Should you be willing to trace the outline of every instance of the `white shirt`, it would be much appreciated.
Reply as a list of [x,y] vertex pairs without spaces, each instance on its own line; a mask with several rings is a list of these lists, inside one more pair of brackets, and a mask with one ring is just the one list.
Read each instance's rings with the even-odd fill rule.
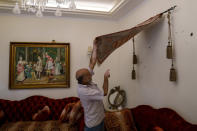
[[[104,106],[103,104],[104,92],[98,88],[96,84],[92,82],[90,85],[86,85],[78,84],[78,95],[80,99],[82,105],[84,109],[84,113],[85,121],[86,126],[90,128],[96,126],[100,124],[104,118]],[[94,74],[92,70],[89,69],[89,70],[92,75]]]

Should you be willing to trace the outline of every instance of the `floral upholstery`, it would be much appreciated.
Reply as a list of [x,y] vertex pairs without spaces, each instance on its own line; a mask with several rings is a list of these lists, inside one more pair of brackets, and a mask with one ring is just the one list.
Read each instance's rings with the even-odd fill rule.
[[105,115],[105,126],[107,130],[108,131],[137,131],[136,126],[135,128],[135,123],[134,123],[132,114],[130,110],[128,109],[123,109],[123,110],[112,112],[106,112]]
[[36,121],[20,121],[16,122],[11,122],[5,123],[1,128],[0,126],[0,131],[77,131],[77,128],[75,126],[71,126],[67,123],[62,123],[58,121],[42,121],[44,122]]

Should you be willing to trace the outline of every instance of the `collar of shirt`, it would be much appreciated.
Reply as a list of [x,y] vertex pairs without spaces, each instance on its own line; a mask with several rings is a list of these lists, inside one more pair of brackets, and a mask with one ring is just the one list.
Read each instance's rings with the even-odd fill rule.
[[93,82],[92,81],[89,85],[77,84],[81,87],[90,87],[94,85],[95,86],[96,86],[98,85]]

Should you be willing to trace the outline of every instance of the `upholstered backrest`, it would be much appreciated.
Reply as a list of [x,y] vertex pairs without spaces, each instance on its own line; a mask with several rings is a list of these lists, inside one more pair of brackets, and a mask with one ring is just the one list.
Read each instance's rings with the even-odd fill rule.
[[197,125],[193,125],[184,120],[183,118],[174,111],[172,109],[166,108],[155,109],[150,106],[146,105],[142,105],[135,108],[132,108],[131,110],[133,114],[133,116],[137,129],[141,131],[153,131],[153,129],[155,126],[160,127],[165,131],[197,131]]
[[49,106],[51,113],[50,120],[58,120],[61,113],[66,104],[79,101],[79,98],[75,97],[70,97],[62,99],[52,99],[47,97],[41,96],[32,96],[25,99],[18,101],[13,101],[0,99],[0,106],[3,110],[5,114],[6,118],[6,120],[10,122],[17,121],[28,121],[32,120],[32,117],[34,113],[41,109],[45,106]]
[[158,111],[149,106],[143,105],[144,106],[139,106],[135,108],[132,108],[131,110],[133,114],[133,116],[137,129],[140,129],[140,131],[146,131],[146,129],[149,129],[151,125],[155,125],[157,124],[156,121],[156,112]]

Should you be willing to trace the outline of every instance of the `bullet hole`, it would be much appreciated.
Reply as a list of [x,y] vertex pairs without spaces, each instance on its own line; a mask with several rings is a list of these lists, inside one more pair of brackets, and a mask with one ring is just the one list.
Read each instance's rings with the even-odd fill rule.
[[193,32],[191,32],[190,34],[191,38],[193,36]]

